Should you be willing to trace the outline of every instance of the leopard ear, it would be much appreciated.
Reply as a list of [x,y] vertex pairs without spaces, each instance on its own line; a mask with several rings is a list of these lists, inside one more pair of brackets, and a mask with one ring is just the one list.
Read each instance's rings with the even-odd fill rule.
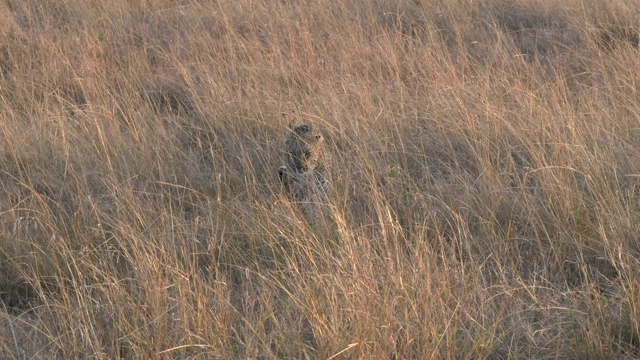
[[287,170],[286,166],[280,166],[278,170],[279,179],[285,184],[288,173],[287,175]]

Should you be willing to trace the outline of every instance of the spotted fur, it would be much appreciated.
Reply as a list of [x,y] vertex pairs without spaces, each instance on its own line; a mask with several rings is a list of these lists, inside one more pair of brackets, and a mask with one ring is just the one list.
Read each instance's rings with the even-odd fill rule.
[[290,170],[303,172],[312,170],[319,166],[323,161],[325,150],[325,145],[323,136],[315,131],[310,125],[302,125],[294,128],[286,137],[285,142],[287,157],[287,165]]
[[302,125],[292,129],[285,139],[286,152],[285,157],[286,165],[281,166],[278,171],[280,179],[285,189],[292,199],[300,204],[301,211],[311,218],[318,216],[319,208],[328,201],[330,189],[325,167],[326,151],[324,139],[321,134],[315,132],[310,125]]

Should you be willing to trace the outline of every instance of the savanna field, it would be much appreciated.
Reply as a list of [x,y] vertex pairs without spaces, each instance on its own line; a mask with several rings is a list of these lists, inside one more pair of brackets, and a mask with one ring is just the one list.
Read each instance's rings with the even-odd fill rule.
[[[0,358],[358,359],[640,359],[640,0],[326,0],[45,1],[7,0],[0,3]],[[291,125],[309,124],[324,134],[332,195],[323,221],[309,219],[282,189],[277,171],[284,161],[284,137]]]

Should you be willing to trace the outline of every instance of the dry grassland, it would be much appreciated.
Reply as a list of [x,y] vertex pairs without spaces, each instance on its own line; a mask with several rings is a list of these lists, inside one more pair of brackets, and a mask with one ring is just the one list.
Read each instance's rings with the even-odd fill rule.
[[[640,357],[640,72],[637,0],[356,0],[84,1],[9,0],[0,2],[0,358],[231,358],[512,359],[632,359]],[[332,198],[329,219],[309,222],[282,192],[276,171],[283,162],[284,138],[288,124],[310,124],[323,130],[331,157]]]

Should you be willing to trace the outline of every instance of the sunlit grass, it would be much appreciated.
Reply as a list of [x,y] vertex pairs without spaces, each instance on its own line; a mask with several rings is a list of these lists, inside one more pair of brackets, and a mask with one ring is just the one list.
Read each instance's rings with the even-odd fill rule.
[[[11,1],[0,4],[0,329],[0,355],[4,358],[373,358],[418,359],[511,358],[637,358],[640,353],[640,245],[640,121],[637,1],[330,1],[231,1],[73,2]],[[276,171],[283,162],[284,136],[289,125],[307,123],[323,131],[329,149],[332,196],[328,219],[308,221],[282,191]]]

